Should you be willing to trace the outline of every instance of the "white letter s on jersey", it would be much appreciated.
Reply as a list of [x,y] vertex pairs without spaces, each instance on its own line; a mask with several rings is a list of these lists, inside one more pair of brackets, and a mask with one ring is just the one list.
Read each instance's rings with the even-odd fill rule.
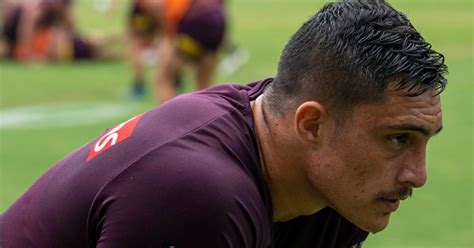
[[114,145],[116,142],[118,138],[118,133],[117,133],[124,125],[130,121],[130,120],[119,125],[111,130],[100,139],[96,144],[93,151],[98,152],[104,148],[110,140],[110,146]]

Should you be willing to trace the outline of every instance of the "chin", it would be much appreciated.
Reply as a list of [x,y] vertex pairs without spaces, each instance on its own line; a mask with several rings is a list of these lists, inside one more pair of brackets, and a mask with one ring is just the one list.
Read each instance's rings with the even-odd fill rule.
[[386,214],[386,215],[379,217],[373,220],[370,220],[364,225],[358,227],[366,231],[374,234],[384,230],[388,225],[389,224],[390,214]]

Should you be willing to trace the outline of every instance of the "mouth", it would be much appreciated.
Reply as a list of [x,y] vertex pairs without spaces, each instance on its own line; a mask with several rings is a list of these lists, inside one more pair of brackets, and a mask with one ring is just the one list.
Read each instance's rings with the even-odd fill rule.
[[388,213],[393,212],[394,212],[398,209],[400,202],[401,201],[406,199],[411,196],[413,192],[411,188],[406,187],[396,191],[392,193],[384,194],[379,194],[379,197],[376,199],[379,201],[383,204],[388,212]]
[[385,207],[388,212],[394,212],[398,209],[400,202],[400,200],[398,199],[394,199],[380,198],[379,200]]

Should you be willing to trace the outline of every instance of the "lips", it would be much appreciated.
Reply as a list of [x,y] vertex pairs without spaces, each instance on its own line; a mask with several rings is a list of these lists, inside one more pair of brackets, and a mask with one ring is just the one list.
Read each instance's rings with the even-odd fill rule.
[[411,196],[408,194],[406,194],[401,196],[397,199],[402,200],[404,200],[408,198],[409,197]]
[[398,190],[394,191],[393,192],[384,194],[384,193],[379,194],[378,198],[377,198],[383,205],[388,212],[393,212],[397,210],[401,201],[406,199],[412,195],[412,189],[408,187],[405,187]]
[[398,209],[400,201],[401,200],[395,199],[380,199],[380,200],[388,211],[389,212],[394,212]]

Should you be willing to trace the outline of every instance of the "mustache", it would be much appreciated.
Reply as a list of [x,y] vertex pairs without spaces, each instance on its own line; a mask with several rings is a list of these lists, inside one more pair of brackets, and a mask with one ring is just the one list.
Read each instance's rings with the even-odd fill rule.
[[411,197],[413,194],[413,189],[410,187],[408,187],[404,186],[406,187],[401,187],[393,191],[389,192],[382,192],[377,195],[377,198],[380,199],[398,199],[402,198]]

